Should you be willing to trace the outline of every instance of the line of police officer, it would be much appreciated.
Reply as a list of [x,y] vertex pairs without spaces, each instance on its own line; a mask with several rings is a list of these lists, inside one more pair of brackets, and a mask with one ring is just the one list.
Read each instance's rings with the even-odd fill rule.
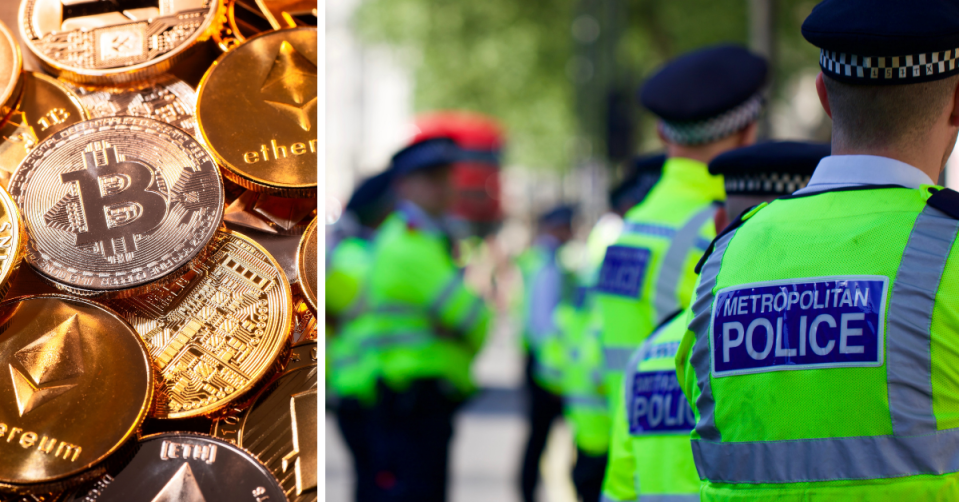
[[[959,134],[959,4],[939,0],[824,0],[803,23],[803,36],[821,51],[817,93],[834,126],[832,146],[778,141],[751,146],[765,98],[766,62],[740,47],[720,46],[696,51],[667,64],[644,85],[639,99],[657,118],[666,156],[642,160],[654,167],[616,192],[635,197],[614,240],[605,222],[591,232],[589,263],[572,288],[556,264],[556,247],[569,237],[572,211],[566,207],[541,218],[538,244],[520,262],[527,288],[524,325],[532,424],[521,484],[525,500],[532,500],[538,462],[549,426],[562,409],[573,429],[578,456],[573,478],[582,500],[626,501],[743,500],[959,500],[959,375],[954,368],[959,348],[959,261],[951,259],[959,230],[959,194],[936,184]],[[380,382],[375,413],[352,419],[341,406],[343,430],[363,423],[371,465],[400,464],[368,470],[371,485],[402,500],[442,500],[452,411],[472,389],[467,370],[488,326],[490,314],[457,274],[438,218],[443,208],[444,167],[457,155],[453,142],[434,140],[409,147],[393,158],[393,185],[401,201],[369,248],[368,285],[356,301],[368,302],[367,328],[351,342],[377,349]]]

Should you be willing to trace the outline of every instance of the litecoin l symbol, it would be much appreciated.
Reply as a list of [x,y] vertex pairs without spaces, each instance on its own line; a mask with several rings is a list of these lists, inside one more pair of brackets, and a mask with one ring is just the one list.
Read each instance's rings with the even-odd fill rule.
[[293,442],[294,450],[285,456],[282,460],[282,470],[285,474],[292,466],[296,477],[296,492],[298,496],[306,491],[317,487],[317,456],[316,445],[317,417],[316,411],[317,401],[317,389],[312,390],[293,395],[290,400]]
[[[105,257],[110,257],[122,252],[131,253],[137,249],[135,235],[142,235],[156,228],[163,221],[167,209],[166,200],[161,194],[147,190],[155,185],[153,170],[141,163],[127,160],[120,161],[115,147],[104,145],[105,165],[98,165],[96,151],[84,152],[84,169],[60,174],[62,183],[76,183],[83,216],[86,230],[77,232],[76,246],[98,244]],[[122,251],[118,248],[116,240],[122,241]]]

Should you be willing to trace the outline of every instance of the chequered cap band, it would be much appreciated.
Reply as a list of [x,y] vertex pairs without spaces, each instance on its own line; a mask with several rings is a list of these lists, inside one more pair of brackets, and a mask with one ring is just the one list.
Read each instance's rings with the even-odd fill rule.
[[663,120],[659,121],[659,128],[664,137],[671,143],[686,145],[694,145],[706,143],[721,139],[741,130],[758,118],[762,110],[764,99],[764,93],[760,92],[738,106],[717,116],[705,120],[688,122],[674,122]]
[[776,195],[789,194],[805,187],[812,176],[806,175],[783,173],[763,173],[748,176],[729,175],[725,176],[725,187],[727,194],[759,195],[768,194]]
[[957,56],[959,56],[959,49],[893,57],[873,57],[844,53],[822,49],[820,63],[822,70],[829,75],[844,80],[869,84],[874,83],[906,84],[940,79],[959,73],[957,66]]

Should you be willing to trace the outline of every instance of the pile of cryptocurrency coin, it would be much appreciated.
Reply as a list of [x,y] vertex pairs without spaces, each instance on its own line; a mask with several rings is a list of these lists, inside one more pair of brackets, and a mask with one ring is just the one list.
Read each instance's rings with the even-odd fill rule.
[[0,395],[0,501],[276,502],[317,500],[317,132],[317,1],[287,0],[21,0],[17,18],[0,25],[0,187]]

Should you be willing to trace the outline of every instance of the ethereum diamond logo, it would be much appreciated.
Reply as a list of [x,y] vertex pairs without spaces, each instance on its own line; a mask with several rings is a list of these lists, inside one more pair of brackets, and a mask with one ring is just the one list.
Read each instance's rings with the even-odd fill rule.
[[312,127],[312,116],[316,113],[317,97],[317,66],[301,54],[287,41],[283,41],[273,65],[261,89],[265,102],[297,122],[303,130],[310,131]]
[[20,370],[11,363],[9,366],[20,416],[46,403],[77,385],[76,380],[83,372],[81,339],[76,313],[67,320],[35,341],[16,352],[14,356],[21,366]]
[[205,502],[205,499],[197,483],[189,463],[185,462],[182,465],[154,498],[150,502]]

